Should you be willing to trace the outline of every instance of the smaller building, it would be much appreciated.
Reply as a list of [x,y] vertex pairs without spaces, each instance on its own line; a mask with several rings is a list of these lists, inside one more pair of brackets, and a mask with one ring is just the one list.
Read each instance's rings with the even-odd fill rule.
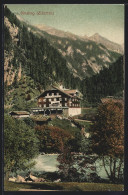
[[13,111],[9,113],[13,118],[23,118],[30,117],[30,113],[26,111]]

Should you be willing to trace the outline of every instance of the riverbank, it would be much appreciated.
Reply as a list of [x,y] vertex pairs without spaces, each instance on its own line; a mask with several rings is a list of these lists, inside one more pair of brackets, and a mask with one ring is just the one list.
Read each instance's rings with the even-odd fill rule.
[[55,183],[51,182],[39,183],[15,183],[7,181],[5,181],[4,184],[4,191],[38,191],[122,191],[124,190],[124,186],[120,184],[113,184],[95,183],[87,183],[69,182],[65,182]]

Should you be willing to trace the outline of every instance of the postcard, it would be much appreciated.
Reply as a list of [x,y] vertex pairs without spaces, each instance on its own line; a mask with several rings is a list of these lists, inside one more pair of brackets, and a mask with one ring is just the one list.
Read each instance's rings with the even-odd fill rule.
[[124,74],[125,70],[124,65],[124,4],[3,4],[4,14],[4,103],[4,191],[124,191],[124,84]]

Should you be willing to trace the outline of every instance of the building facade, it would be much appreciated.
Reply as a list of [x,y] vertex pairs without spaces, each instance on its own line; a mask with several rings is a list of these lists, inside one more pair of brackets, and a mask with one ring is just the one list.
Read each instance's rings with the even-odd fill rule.
[[40,111],[38,112],[41,113],[45,115],[54,114],[62,114],[66,116],[72,116],[81,114],[81,110],[80,101],[79,94],[77,90],[64,90],[54,87],[52,87],[52,88],[43,92],[37,99],[38,109],[37,108],[33,109],[33,113],[34,112]]

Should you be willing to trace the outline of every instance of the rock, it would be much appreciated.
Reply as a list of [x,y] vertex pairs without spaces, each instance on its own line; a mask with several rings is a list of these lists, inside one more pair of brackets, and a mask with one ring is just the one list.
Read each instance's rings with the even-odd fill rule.
[[90,133],[89,135],[89,133],[86,133],[84,134],[86,138],[89,138]]
[[32,181],[25,181],[28,183],[32,183]]
[[58,179],[54,181],[55,183],[60,182],[61,182],[61,179]]
[[45,180],[43,178],[39,178],[34,176],[30,173],[28,177],[25,178],[25,181],[29,182],[27,181],[36,182],[43,182]]
[[72,127],[76,127],[72,122],[71,125]]
[[16,178],[15,177],[11,177],[11,179],[10,177],[8,181],[10,181],[15,182],[16,180]]
[[16,182],[25,182],[25,180],[22,176],[18,175],[17,174]]

